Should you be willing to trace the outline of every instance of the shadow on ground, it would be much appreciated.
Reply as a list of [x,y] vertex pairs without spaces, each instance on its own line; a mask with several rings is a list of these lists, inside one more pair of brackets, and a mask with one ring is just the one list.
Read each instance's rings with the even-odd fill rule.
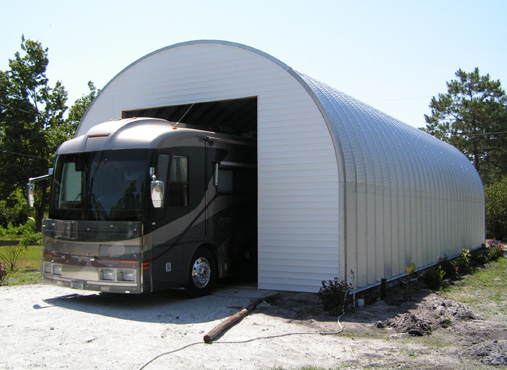
[[187,298],[182,290],[170,290],[139,295],[116,294],[85,291],[75,291],[68,289],[70,294],[44,299],[44,305],[35,304],[33,309],[49,309],[53,307],[57,307],[111,317],[142,322],[174,324],[185,324],[205,322],[224,319],[232,315],[258,298],[265,297],[273,292],[257,290],[256,285],[249,279],[222,281],[209,296],[191,299]]
[[[140,295],[131,295],[69,290],[69,294],[50,298],[44,300],[45,305],[34,305],[34,309],[45,309],[57,307],[111,317],[142,322],[174,324],[189,324],[223,320],[236,313],[258,298],[268,297],[265,302],[257,307],[252,313],[259,313],[289,321],[299,321],[302,325],[324,326],[336,323],[337,317],[326,313],[317,294],[285,292],[275,295],[273,291],[258,290],[255,282],[249,278],[223,280],[209,296],[192,299],[186,298],[183,291],[172,290]],[[363,297],[368,304],[363,307],[348,308],[341,320],[350,324],[372,324],[402,315],[416,308],[432,291],[425,289],[416,289],[408,301],[404,290],[399,287],[388,290],[388,295],[383,301],[379,300],[379,292],[372,291],[357,297]]]

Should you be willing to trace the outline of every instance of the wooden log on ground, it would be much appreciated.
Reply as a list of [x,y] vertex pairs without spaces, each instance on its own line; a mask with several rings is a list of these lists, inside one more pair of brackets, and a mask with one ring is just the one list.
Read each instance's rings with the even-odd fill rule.
[[223,321],[204,336],[204,342],[209,344],[224,331],[228,329],[239,321],[243,318],[247,316],[249,312],[250,312],[266,299],[272,298],[278,295],[278,293],[262,298],[258,298],[256,299],[246,307],[242,309],[242,310]]

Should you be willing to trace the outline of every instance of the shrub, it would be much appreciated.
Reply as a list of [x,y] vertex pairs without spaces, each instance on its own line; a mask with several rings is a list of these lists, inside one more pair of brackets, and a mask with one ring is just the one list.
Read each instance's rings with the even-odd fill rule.
[[445,274],[440,265],[436,266],[434,266],[426,270],[423,276],[423,281],[429,289],[434,290],[440,290],[440,289],[442,285]]
[[322,287],[319,289],[318,296],[321,300],[326,311],[333,315],[339,315],[344,310],[345,306],[351,303],[350,293],[352,289],[352,285],[348,284],[344,281],[340,281],[336,276],[334,280],[322,281]]
[[504,252],[501,244],[492,242],[493,243],[489,244],[489,258],[494,261],[495,261],[499,258],[504,256]]
[[22,235],[21,236],[20,244],[26,247],[30,244],[34,244],[39,245],[41,244],[41,239],[42,235],[41,232],[36,231],[35,219],[29,219],[25,224],[18,227],[18,235]]
[[27,220],[30,214],[33,213],[32,209],[29,207],[26,199],[21,189],[15,189],[9,196],[6,200],[0,200],[0,226],[6,227],[10,224],[17,226],[24,224]]
[[471,254],[471,259],[472,261],[481,265],[485,265],[490,262],[491,258],[490,253],[490,249],[488,248],[483,244],[481,249],[478,250]]
[[4,284],[7,274],[7,268],[5,264],[0,262],[0,286]]
[[10,269],[11,271],[15,270],[19,258],[27,249],[28,242],[22,243],[15,239],[19,236],[22,231],[23,227],[16,227],[9,223],[7,228],[0,227],[0,236],[5,239],[9,240],[9,245],[5,246],[0,249],[0,260],[4,262]]
[[473,267],[471,264],[471,255],[469,250],[467,249],[463,249],[462,252],[458,258],[456,262],[456,264],[458,268],[459,273],[464,274],[469,274],[473,272]]
[[458,275],[458,269],[459,269],[455,260],[449,260],[447,256],[446,256],[440,261],[439,266],[444,273],[445,273],[444,278],[453,279],[455,279]]

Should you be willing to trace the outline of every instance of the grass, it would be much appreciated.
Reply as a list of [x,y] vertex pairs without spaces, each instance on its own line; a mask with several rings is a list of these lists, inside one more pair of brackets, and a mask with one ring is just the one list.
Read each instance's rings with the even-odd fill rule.
[[[35,284],[39,282],[40,278],[40,266],[41,246],[35,245],[30,245],[20,256],[17,262],[15,271],[8,270],[6,280],[8,285],[16,285]],[[0,253],[2,248],[6,248],[6,246],[0,246]]]
[[39,283],[41,276],[41,272],[26,271],[18,270],[17,271],[9,272],[7,276],[7,284],[11,286],[20,285],[24,285],[35,284]]
[[24,270],[31,271],[35,271],[40,270],[41,256],[41,246],[28,246],[27,251],[21,255],[18,261],[18,268]]
[[468,275],[454,285],[444,289],[443,294],[452,299],[475,307],[480,312],[484,314],[488,317],[493,316],[498,312],[507,313],[507,258],[500,258],[496,261],[490,263],[489,267],[477,271],[472,275]]

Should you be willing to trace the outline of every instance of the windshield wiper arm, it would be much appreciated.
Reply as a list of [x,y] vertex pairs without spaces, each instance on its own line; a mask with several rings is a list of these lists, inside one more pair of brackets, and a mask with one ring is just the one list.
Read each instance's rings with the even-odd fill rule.
[[106,220],[109,218],[107,213],[95,194],[91,193],[90,196],[92,210],[93,214],[97,220]]

